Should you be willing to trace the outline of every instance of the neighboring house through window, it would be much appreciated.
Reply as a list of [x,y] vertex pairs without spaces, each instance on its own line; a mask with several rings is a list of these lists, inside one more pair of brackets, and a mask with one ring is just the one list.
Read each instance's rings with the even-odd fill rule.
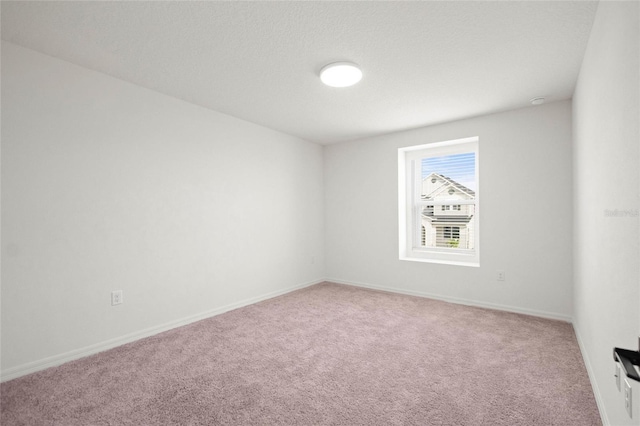
[[458,239],[459,241],[460,235],[460,227],[455,226],[455,227],[448,226],[444,226],[444,238],[449,240],[454,239]]
[[400,213],[400,259],[479,266],[479,240],[478,153],[478,138],[468,138],[459,140],[429,144],[399,149],[400,189],[399,209]]

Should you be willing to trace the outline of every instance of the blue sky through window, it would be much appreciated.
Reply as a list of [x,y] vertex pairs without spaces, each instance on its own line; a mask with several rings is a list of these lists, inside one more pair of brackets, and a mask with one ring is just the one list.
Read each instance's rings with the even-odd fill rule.
[[421,175],[423,179],[433,172],[443,175],[463,185],[472,190],[476,191],[475,172],[475,153],[471,152],[467,153],[457,154],[452,155],[435,157],[423,158],[421,164],[422,171]]

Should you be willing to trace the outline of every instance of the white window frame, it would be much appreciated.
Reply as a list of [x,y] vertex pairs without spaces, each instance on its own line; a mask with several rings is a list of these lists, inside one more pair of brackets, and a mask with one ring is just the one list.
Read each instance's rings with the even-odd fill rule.
[[[408,147],[398,149],[398,174],[399,190],[398,194],[399,218],[399,257],[402,260],[480,267],[480,200],[479,161],[478,136],[460,139]],[[421,209],[428,204],[436,209],[440,206],[454,204],[449,200],[438,201],[434,200],[421,200],[420,194],[422,182],[420,160],[426,157],[434,157],[464,153],[475,152],[475,174],[476,184],[474,200],[455,200],[456,205],[475,204],[474,223],[474,249],[441,248],[421,247]]]

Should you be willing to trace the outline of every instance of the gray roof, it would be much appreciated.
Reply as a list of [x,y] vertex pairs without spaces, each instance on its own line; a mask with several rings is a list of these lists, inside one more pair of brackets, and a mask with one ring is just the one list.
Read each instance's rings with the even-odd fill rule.
[[473,215],[467,216],[431,216],[422,214],[422,215],[430,220],[432,224],[449,223],[468,223],[473,217]]
[[[436,173],[432,173],[424,179],[426,179],[433,175],[434,176],[438,177],[457,189],[474,197],[475,197],[475,192],[467,187],[444,175]],[[431,194],[422,197],[427,199],[431,198]]]

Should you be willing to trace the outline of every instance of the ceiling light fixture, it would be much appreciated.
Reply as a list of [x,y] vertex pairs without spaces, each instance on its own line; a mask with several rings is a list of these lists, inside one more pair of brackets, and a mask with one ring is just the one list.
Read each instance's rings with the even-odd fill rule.
[[320,75],[321,80],[325,85],[333,87],[349,87],[359,82],[362,77],[362,72],[356,64],[348,62],[338,62],[329,64],[322,68]]
[[531,104],[536,106],[539,105],[543,104],[545,102],[545,98],[543,97],[535,97],[537,98],[532,98],[530,101]]

